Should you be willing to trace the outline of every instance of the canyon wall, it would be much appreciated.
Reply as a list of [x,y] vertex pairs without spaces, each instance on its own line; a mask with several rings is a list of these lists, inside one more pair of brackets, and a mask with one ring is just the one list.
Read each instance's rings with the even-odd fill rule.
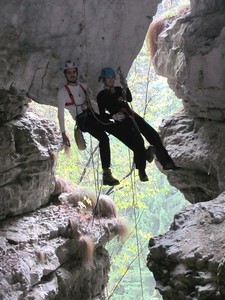
[[168,232],[150,240],[149,245],[148,267],[153,273],[156,280],[156,286],[165,300],[221,300],[225,298],[224,289],[224,241],[223,232],[225,228],[224,219],[225,204],[224,199],[225,182],[224,163],[225,146],[224,142],[225,126],[224,122],[225,68],[225,1],[190,0],[190,13],[173,21],[168,28],[159,35],[157,43],[158,47],[154,60],[154,65],[157,73],[168,78],[168,83],[183,103],[183,110],[171,117],[167,117],[163,122],[161,128],[162,137],[168,149],[181,169],[175,172],[167,172],[169,182],[183,192],[185,196],[192,204],[174,216],[174,220]]
[[[61,148],[61,136],[52,122],[30,111],[29,106],[30,99],[43,104],[56,105],[57,90],[64,84],[65,79],[62,68],[66,60],[74,60],[78,67],[80,79],[88,83],[94,93],[98,87],[98,78],[101,68],[108,66],[116,68],[120,66],[126,75],[132,63],[142,46],[149,25],[156,11],[159,0],[124,1],[118,0],[77,1],[73,0],[45,0],[35,1],[14,0],[10,1],[0,1],[0,154],[1,159],[0,170],[0,220],[0,299],[8,300],[31,299],[65,299],[88,300],[107,299],[105,292],[108,280],[109,257],[104,245],[119,233],[118,219],[114,216],[103,215],[100,219],[93,218],[92,211],[82,214],[77,207],[60,203],[50,203],[56,195],[56,179],[54,170],[57,153]],[[89,238],[93,241],[93,264],[88,267],[82,263],[81,242]],[[70,218],[74,219],[79,225],[80,233],[75,236],[71,233]]]

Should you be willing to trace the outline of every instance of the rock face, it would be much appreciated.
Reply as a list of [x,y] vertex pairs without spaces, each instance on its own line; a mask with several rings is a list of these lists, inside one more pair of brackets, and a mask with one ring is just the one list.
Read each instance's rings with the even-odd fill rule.
[[154,63],[157,73],[168,78],[169,85],[183,102],[183,111],[164,120],[160,129],[167,148],[177,164],[181,166],[181,170],[167,172],[169,182],[182,191],[186,198],[193,204],[176,215],[169,231],[150,240],[149,244],[148,267],[153,273],[157,283],[157,287],[165,300],[220,300],[225,299],[224,279],[224,222],[225,218],[224,169],[224,127],[225,61],[225,1],[191,0],[191,12],[185,16],[176,20],[165,30],[161,33],[158,39],[158,49],[154,58]]
[[158,49],[154,58],[154,64],[157,73],[168,78],[168,83],[178,97],[182,99],[184,108],[182,113],[166,119],[161,126],[162,137],[171,155],[177,164],[181,166],[183,170],[176,172],[168,172],[168,179],[170,183],[182,191],[187,199],[192,203],[211,200],[224,191],[224,180],[223,161],[224,145],[223,140],[225,112],[224,98],[225,90],[225,49],[225,5],[224,1],[191,1],[191,12],[182,17],[177,19],[165,30],[158,37]]
[[[160,0],[123,1],[117,0],[85,1],[65,0],[28,2],[14,0],[9,2],[1,0],[0,20],[0,147],[1,162],[0,167],[0,219],[5,219],[0,222],[0,299],[8,300],[31,299],[100,300],[108,298],[104,293],[108,280],[109,264],[108,254],[104,248],[106,242],[115,236],[118,230],[118,220],[112,218],[107,220],[101,219],[101,223],[96,221],[88,228],[91,219],[80,215],[69,206],[39,208],[48,203],[55,188],[54,166],[55,154],[60,148],[60,137],[54,125],[49,121],[27,111],[29,98],[41,103],[55,105],[57,90],[66,81],[61,69],[64,62],[71,59],[78,64],[80,79],[86,81],[95,93],[97,89],[98,76],[102,67],[111,66],[115,68],[120,66],[126,75],[143,42],[147,30]],[[94,242],[94,263],[89,269],[81,263],[80,242],[79,234],[88,234]],[[69,216],[85,226],[76,236],[72,235],[68,223]]]
[[0,87],[8,90],[11,85],[17,90],[26,94],[33,99],[46,104],[55,104],[57,88],[65,81],[62,72],[62,66],[65,60],[72,59],[77,63],[81,74],[93,90],[95,90],[101,68],[110,65],[115,68],[120,66],[126,75],[142,44],[149,25],[156,11],[159,0],[144,0],[138,1],[132,0],[128,2],[119,0],[83,1],[68,0],[43,1],[37,1],[28,5],[26,1],[13,1],[1,3],[0,20],[0,46],[1,52],[0,71]]
[[[104,248],[104,244],[118,234],[118,221],[116,218],[106,219],[93,219],[91,214],[82,217],[76,209],[64,201],[63,205],[53,205],[29,214],[23,217],[17,217],[3,221],[0,225],[0,299],[8,300],[17,299],[40,299],[44,300],[53,299],[77,300],[102,299],[107,299],[104,295],[104,290],[108,282],[109,262],[108,252]],[[75,220],[78,224],[78,226],[81,236],[87,236],[93,240],[94,244],[94,256],[93,265],[90,265],[81,259],[79,240],[80,236],[74,236],[69,225],[69,220]]]
[[0,126],[2,125],[9,120],[13,119],[13,118],[21,115],[26,112],[26,111],[28,107],[28,103],[31,101],[26,97],[23,96],[25,95],[18,95],[17,91],[12,88],[11,87],[9,91],[4,89],[0,90]]
[[49,199],[49,195],[53,192],[55,187],[53,167],[54,163],[51,154],[58,151],[60,144],[60,137],[55,128],[54,124],[48,120],[39,117],[31,112],[28,112],[22,116],[7,122],[1,127],[0,134],[0,156],[1,160],[0,171],[0,203],[1,207],[0,214],[0,220],[8,216],[12,216],[35,210],[37,208],[47,203]]
[[206,300],[221,300],[225,299],[224,278],[225,273],[224,250],[225,236],[224,238],[225,222],[225,194],[223,193],[216,199],[207,203],[199,203],[188,207],[176,215],[169,231],[165,234],[154,238],[150,240],[149,245],[150,253],[148,257],[148,267],[153,272],[157,282],[157,286],[164,299],[189,300],[193,299]]
[[183,167],[180,170],[167,172],[167,177],[170,183],[180,190],[188,201],[195,203],[201,201],[208,201],[216,197],[225,190],[225,178],[224,167],[225,160],[224,156],[225,144],[224,138],[225,132],[225,123],[211,120],[204,120],[200,118],[191,118],[186,112],[181,112],[181,113],[174,115],[172,119],[169,117],[163,121],[160,129],[167,149],[172,155],[177,164]]
[[224,51],[225,27],[224,14],[225,4],[221,4],[216,11],[208,12],[208,14],[198,14],[194,11],[182,18],[177,19],[170,27],[161,34],[158,40],[158,50],[154,59],[155,66],[157,73],[168,78],[169,84],[179,98],[183,99],[185,110],[189,112],[192,116],[216,120],[220,121],[224,120],[224,104],[222,100],[225,89]]
[[[0,144],[1,156],[0,175],[1,209],[0,240],[0,299],[107,299],[104,294],[109,266],[108,256],[104,249],[105,243],[116,234],[117,221],[111,219],[104,222],[103,235],[99,223],[94,223],[94,268],[88,272],[81,263],[77,237],[71,238],[71,232],[68,226],[68,216],[73,217],[80,225],[81,216],[69,206],[39,208],[47,203],[55,187],[54,174],[54,152],[60,148],[59,137],[52,123],[26,111],[30,97],[38,102],[55,105],[56,93],[59,86],[64,83],[64,77],[60,70],[63,62],[71,58],[78,64],[80,76],[96,91],[99,72],[103,66],[121,67],[125,75],[141,46],[159,0],[123,1],[119,0],[83,1],[65,0],[27,2],[12,0],[1,4],[0,17],[1,21],[0,28]],[[153,271],[160,291],[166,300],[221,300],[225,297],[224,274],[224,209],[224,158],[225,79],[225,0],[190,0],[191,13],[173,22],[160,36],[154,62],[157,73],[168,78],[171,87],[183,102],[184,110],[171,118],[165,119],[161,127],[164,143],[177,164],[181,166],[181,170],[167,172],[169,182],[180,189],[191,203],[210,201],[193,205],[177,215],[169,233],[150,240],[149,268]],[[29,214],[12,218],[25,212]],[[87,233],[83,227],[81,234]],[[216,200],[208,201],[220,195]]]

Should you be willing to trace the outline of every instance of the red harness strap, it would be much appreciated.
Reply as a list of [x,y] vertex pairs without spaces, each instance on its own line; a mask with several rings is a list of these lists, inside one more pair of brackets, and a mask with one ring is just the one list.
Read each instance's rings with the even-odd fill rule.
[[[70,90],[68,85],[65,85],[65,87],[68,93],[71,100],[71,102],[64,104],[67,106],[75,105],[75,100],[73,95]],[[81,88],[85,95],[86,97],[87,93],[87,92],[81,84],[79,84],[80,88]]]

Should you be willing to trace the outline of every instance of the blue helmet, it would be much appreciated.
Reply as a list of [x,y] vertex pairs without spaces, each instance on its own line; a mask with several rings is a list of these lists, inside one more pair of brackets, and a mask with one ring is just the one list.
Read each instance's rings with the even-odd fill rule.
[[116,75],[115,71],[110,67],[105,67],[107,68],[103,68],[101,71],[100,78],[105,79],[103,78],[110,77],[115,77]]

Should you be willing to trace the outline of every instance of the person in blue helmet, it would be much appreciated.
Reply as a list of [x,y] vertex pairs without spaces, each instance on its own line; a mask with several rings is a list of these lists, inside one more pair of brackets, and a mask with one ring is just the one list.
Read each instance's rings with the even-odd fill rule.
[[113,177],[111,171],[110,167],[111,161],[110,151],[109,140],[108,136],[103,127],[98,121],[95,117],[95,113],[90,108],[89,104],[87,100],[88,94],[88,89],[86,84],[78,82],[78,69],[74,62],[70,61],[66,61],[63,71],[65,75],[67,83],[63,87],[59,89],[57,98],[58,110],[58,117],[60,128],[62,135],[63,144],[68,147],[70,147],[70,141],[69,137],[66,132],[65,125],[64,112],[67,108],[72,117],[77,123],[81,131],[90,133],[91,135],[99,141],[100,156],[102,165],[103,173],[103,185],[107,185],[112,186],[119,184],[119,181]]
[[[148,181],[148,177],[145,170],[146,168],[146,151],[143,138],[139,131],[134,125],[132,121],[128,119],[123,118],[123,114],[122,109],[126,109],[126,105],[122,98],[123,96],[121,87],[114,87],[115,71],[111,68],[104,68],[101,73],[100,79],[103,79],[106,88],[97,95],[97,100],[99,107],[100,115],[101,119],[106,122],[110,120],[110,119],[114,119],[114,124],[113,129],[105,127],[105,130],[113,135],[117,138],[133,151],[135,165],[138,170],[139,179],[143,182]],[[108,83],[109,78],[113,80],[113,85],[109,87],[105,82],[104,77]]]
[[[136,139],[144,146],[144,142],[142,135],[146,138],[150,145],[153,145],[156,157],[162,166],[163,170],[175,170],[180,169],[175,164],[165,148],[162,143],[159,135],[156,130],[147,123],[144,119],[131,109],[128,103],[132,101],[132,96],[130,91],[126,84],[122,88],[119,86],[115,86],[115,81],[116,73],[111,67],[107,67],[102,69],[100,74],[99,79],[103,81],[104,85],[104,89],[98,93],[97,98],[100,116],[112,118],[115,122],[119,131],[121,127],[124,137],[125,144],[132,147],[130,139]],[[146,152],[144,156],[143,151],[141,153],[136,153],[136,158],[134,154],[135,163],[137,163],[140,155],[142,155],[147,159]],[[145,176],[143,169],[139,175],[144,178]]]

